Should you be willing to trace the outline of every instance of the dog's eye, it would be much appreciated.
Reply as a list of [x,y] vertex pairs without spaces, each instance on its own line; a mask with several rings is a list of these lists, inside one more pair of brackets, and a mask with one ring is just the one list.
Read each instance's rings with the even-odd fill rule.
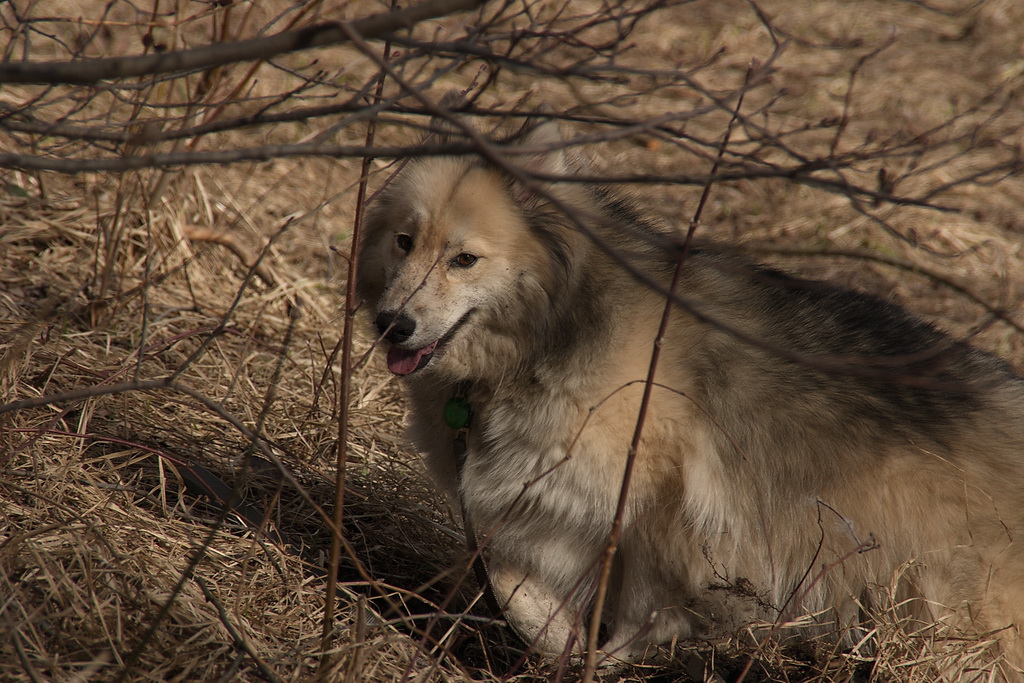
[[453,265],[462,268],[467,268],[473,266],[479,258],[475,256],[467,253],[460,253],[453,261]]
[[396,237],[396,246],[403,252],[407,253],[413,248],[413,240],[411,236],[407,234],[398,234]]

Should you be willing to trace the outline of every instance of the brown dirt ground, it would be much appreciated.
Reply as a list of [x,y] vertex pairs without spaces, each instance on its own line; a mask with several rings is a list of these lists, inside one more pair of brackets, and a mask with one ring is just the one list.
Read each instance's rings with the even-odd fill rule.
[[[481,608],[465,612],[459,523],[431,492],[416,457],[403,448],[400,390],[375,357],[354,371],[344,531],[347,541],[331,655],[318,670],[329,533],[319,514],[333,502],[340,372],[334,353],[342,331],[347,250],[356,199],[359,158],[280,158],[229,165],[70,175],[0,167],[0,405],[84,389],[95,393],[0,414],[0,680],[154,680],[546,680],[556,673],[527,658],[501,626],[485,625]],[[643,20],[617,50],[623,76],[598,81],[501,69],[480,97],[481,107],[549,103],[557,112],[622,120],[697,110],[741,85],[752,60],[769,61],[774,45],[761,11],[783,45],[770,79],[748,93],[730,150],[782,167],[835,154],[864,156],[844,169],[846,180],[877,190],[884,173],[896,195],[918,196],[933,190],[943,210],[852,200],[842,192],[786,177],[738,179],[715,184],[699,234],[745,248],[801,274],[832,278],[899,301],[948,330],[1024,368],[1024,333],[991,311],[1017,322],[1023,293],[1024,182],[1015,167],[1024,119],[1024,5],[1016,0],[905,2],[861,0],[707,0],[666,6]],[[358,17],[379,9],[377,4],[314,2],[288,13],[284,0],[224,7],[185,2],[150,13],[142,4],[53,1],[28,6],[21,18],[70,18],[32,24],[38,32],[15,32],[11,6],[0,7],[9,59],[63,59],[79,44],[88,56],[136,54],[145,42],[183,48],[319,20]],[[823,643],[755,651],[737,641],[679,644],[672,659],[621,673],[622,680],[664,681],[716,675],[729,680],[753,660],[747,680],[933,680],[941,672],[969,676],[983,659],[986,642],[932,643],[880,622],[871,648],[842,651]],[[298,83],[295,73],[324,72],[305,105],[323,104],[372,77],[374,63],[352,47],[336,47],[221,70],[209,91],[229,100],[240,83],[249,101],[202,109],[211,119],[254,110]],[[171,128],[201,84],[196,75],[148,88],[138,107],[116,92],[0,85],[0,107],[18,107],[37,95],[44,100],[36,115],[93,125],[149,119]],[[686,139],[647,129],[585,149],[601,172],[706,175],[729,113],[714,110],[685,122]],[[337,144],[362,144],[366,125],[319,118],[196,138],[195,150],[293,143],[323,133]],[[689,181],[628,186],[659,216],[685,226],[703,187]],[[99,157],[114,149],[16,133],[0,122],[0,150],[65,158]],[[257,532],[189,487],[188,471],[209,472],[240,490],[247,508],[272,533]],[[444,60],[409,63],[407,75],[433,80],[430,95],[484,81],[479,61],[434,75]],[[530,2],[535,15],[577,27],[605,4]],[[171,375],[193,393],[163,389],[102,393],[105,387]],[[413,136],[394,114],[378,130],[383,144],[408,143]],[[550,45],[535,58],[559,66],[579,57],[577,47]],[[469,15],[421,26],[420,36],[456,34]],[[263,253],[261,275],[247,281],[247,258]],[[269,447],[254,449],[249,430],[260,430]],[[583,36],[593,42],[611,35],[600,26]],[[355,357],[365,354],[370,342],[360,332]],[[286,464],[294,478],[283,478],[270,456]],[[663,77],[672,68],[688,73],[690,81]],[[190,138],[156,150],[188,149]],[[574,134],[610,130],[578,124]]]

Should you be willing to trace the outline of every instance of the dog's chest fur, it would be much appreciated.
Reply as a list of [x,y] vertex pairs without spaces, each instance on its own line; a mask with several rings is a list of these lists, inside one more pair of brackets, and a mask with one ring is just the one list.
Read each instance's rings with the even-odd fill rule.
[[[574,372],[572,381],[562,377],[549,384],[539,381],[508,385],[503,390],[470,395],[474,413],[467,458],[457,483],[461,502],[482,534],[494,529],[492,541],[502,553],[529,554],[548,545],[563,563],[570,554],[581,563],[590,562],[601,553],[611,528],[643,394],[646,363],[632,360],[647,355],[621,337],[615,339],[619,353],[607,355],[591,373]],[[680,411],[678,394],[655,387],[648,408],[623,521],[628,537],[653,517],[673,516],[679,525],[684,501],[677,496],[662,496],[666,483],[683,477],[681,454],[701,445],[703,429],[687,411]],[[565,544],[573,546],[573,552],[565,553]]]

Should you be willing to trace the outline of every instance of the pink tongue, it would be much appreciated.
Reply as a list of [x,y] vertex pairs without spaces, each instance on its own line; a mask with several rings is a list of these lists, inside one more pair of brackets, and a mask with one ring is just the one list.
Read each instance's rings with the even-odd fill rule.
[[407,350],[392,346],[388,351],[387,360],[388,367],[395,375],[407,375],[415,371],[419,366],[423,358],[433,352],[438,342],[436,341],[423,348],[415,350]]

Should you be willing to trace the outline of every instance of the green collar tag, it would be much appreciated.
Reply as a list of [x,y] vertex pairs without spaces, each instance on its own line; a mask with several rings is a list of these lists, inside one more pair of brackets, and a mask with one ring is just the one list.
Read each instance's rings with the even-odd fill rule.
[[461,396],[454,396],[445,403],[443,414],[445,423],[450,428],[456,430],[464,428],[469,425],[471,411],[467,399]]

